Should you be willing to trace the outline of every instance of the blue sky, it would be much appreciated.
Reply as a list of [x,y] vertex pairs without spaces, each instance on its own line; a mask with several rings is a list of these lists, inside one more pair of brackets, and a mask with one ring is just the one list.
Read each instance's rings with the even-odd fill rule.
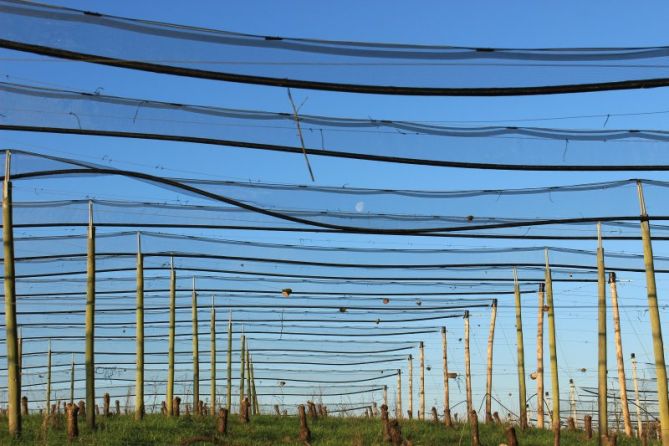
[[[666,21],[669,5],[658,1],[634,7],[625,2],[562,2],[554,4],[531,2],[441,2],[357,1],[319,2],[309,1],[183,2],[168,0],[159,2],[61,1],[60,5],[118,15],[256,34],[343,40],[496,47],[599,47],[668,45]],[[538,118],[669,111],[669,88],[570,95],[492,98],[433,98],[365,95],[293,90],[296,103],[305,102],[301,113],[381,119],[435,121],[495,121],[526,125],[572,128],[604,128],[606,118],[580,118],[543,121]],[[150,141],[2,132],[0,138],[3,147],[16,147],[165,175],[307,184],[309,180],[302,156]],[[7,81],[92,92],[99,89],[106,94],[222,107],[289,112],[290,106],[285,89],[173,77],[51,59],[0,50],[0,78]],[[410,166],[310,157],[318,185],[424,189],[468,189],[528,187],[592,182],[634,177],[633,173],[595,173],[493,172]],[[595,309],[571,312],[558,319],[563,398],[567,396],[567,377],[573,377],[594,386]],[[500,309],[497,340],[498,394],[513,406],[515,356],[512,308]],[[86,184],[87,193],[100,198],[178,200],[176,192],[123,184],[120,188],[107,180],[96,185]],[[635,351],[642,360],[649,360],[649,335],[643,315],[632,309],[622,319],[627,352]],[[667,113],[609,118],[605,128],[669,129]],[[428,375],[429,397],[439,399],[439,336],[427,341],[428,361],[435,365]],[[377,246],[489,245],[496,242],[420,240],[375,239]],[[473,325],[483,327],[473,338],[477,372],[482,372],[488,312],[475,311]],[[70,198],[80,193],[69,183],[49,182],[39,191],[42,199]],[[528,297],[529,315],[525,317],[528,371],[533,370],[534,296]],[[644,284],[637,279],[620,287],[636,303],[644,304]],[[568,292],[564,305],[587,298],[594,304],[595,287]],[[241,237],[280,241],[292,241],[289,235],[232,234]],[[17,184],[17,197],[33,197],[33,188],[22,190]],[[656,243],[656,254],[668,254],[665,243]],[[645,178],[668,179],[667,174],[645,173]],[[622,244],[610,248],[640,250],[640,246]],[[483,382],[480,376],[475,381],[480,398]],[[569,245],[594,250],[588,243]],[[349,242],[367,243],[351,235]],[[590,371],[584,375],[576,372],[582,366]],[[461,354],[456,344],[452,357]],[[663,290],[667,281],[659,278]]]

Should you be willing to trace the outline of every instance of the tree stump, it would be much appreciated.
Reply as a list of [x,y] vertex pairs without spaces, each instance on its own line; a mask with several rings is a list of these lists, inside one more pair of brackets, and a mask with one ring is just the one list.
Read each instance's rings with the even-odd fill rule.
[[248,397],[245,397],[240,407],[240,419],[241,423],[248,423],[250,420],[250,403]]
[[84,400],[80,400],[78,403],[78,407],[79,411],[78,412],[78,416],[81,416],[82,420],[86,418],[86,411],[85,402]]
[[603,444],[606,446],[617,446],[617,436],[614,434],[609,434],[608,436],[604,436],[603,439]]
[[227,408],[220,408],[219,411],[217,422],[217,431],[219,434],[226,435],[227,433],[228,412]]
[[180,406],[181,398],[177,396],[177,397],[174,398],[173,403],[173,416],[179,417],[180,415]]
[[470,427],[471,441],[471,446],[480,446],[480,442],[478,424],[478,417],[476,411],[472,410],[469,414]]
[[167,408],[166,403],[167,402],[163,401],[161,403],[161,413],[162,415],[166,415],[167,413]]
[[390,441],[389,424],[388,411],[388,407],[384,403],[381,407],[381,413],[382,429],[383,441],[386,442]]
[[106,418],[110,416],[110,397],[109,393],[105,393],[103,397],[103,414]]
[[432,420],[434,423],[438,423],[439,421],[437,410],[435,407],[432,407],[431,411],[432,415]]
[[393,420],[388,423],[389,434],[391,446],[401,446],[404,444],[404,440],[402,436],[401,431],[398,420]]
[[308,427],[307,423],[307,419],[305,411],[305,405],[298,405],[298,414],[300,425],[299,434],[299,438],[302,442],[307,443],[311,443],[311,433]]
[[95,414],[99,416],[100,415],[100,411],[99,406],[98,404],[95,404]]
[[518,446],[518,442],[516,432],[514,427],[513,426],[509,426],[506,430],[505,428],[505,433],[507,440],[507,445],[510,446]]
[[592,418],[589,414],[584,417],[584,428],[586,435],[586,439],[591,439],[593,434],[592,431]]
[[570,416],[569,418],[568,416],[567,422],[568,430],[571,431],[575,431],[576,429],[575,422],[574,418]]
[[68,440],[72,441],[79,436],[78,428],[77,415],[79,410],[78,406],[71,403],[68,403],[66,407],[67,419],[67,432]]
[[318,419],[318,415],[316,409],[316,407],[314,403],[310,401],[307,401],[308,413],[310,419],[312,420],[316,420]]
[[21,399],[21,411],[23,416],[28,416],[28,398],[25,396],[24,395]]

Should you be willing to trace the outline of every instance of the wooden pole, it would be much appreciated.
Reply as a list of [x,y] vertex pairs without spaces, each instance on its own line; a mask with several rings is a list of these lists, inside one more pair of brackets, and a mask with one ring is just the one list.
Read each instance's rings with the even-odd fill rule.
[[397,416],[396,418],[401,420],[403,418],[402,409],[402,386],[401,373],[401,369],[397,369],[397,395],[398,393],[397,400]]
[[547,311],[549,343],[550,366],[551,370],[552,396],[552,405],[553,409],[552,418],[552,427],[554,432],[555,444],[557,446],[560,442],[560,401],[559,380],[557,360],[556,337],[556,333],[553,292],[552,281],[552,276],[550,268],[548,251],[546,248],[545,253],[546,266],[545,277],[546,297],[548,310]]
[[[85,364],[86,386],[86,405],[91,408],[95,403],[95,359],[94,355],[95,321],[95,271],[96,267],[95,252],[95,229],[93,215],[93,202],[89,201],[88,211],[89,215],[87,241],[87,287],[86,300],[85,323]],[[90,410],[85,415],[86,419],[86,423],[90,429],[95,429],[95,415],[94,411]],[[75,403],[72,399],[70,402]]]
[[69,402],[74,405],[74,393],[75,371],[75,364],[74,353],[72,353],[71,367],[70,374],[70,395]]
[[244,334],[241,337],[241,343],[240,352],[241,350],[240,359],[240,383],[239,387],[240,387],[239,393],[240,401],[240,409],[244,400],[244,396],[245,392],[244,393],[245,370],[245,349],[246,343]]
[[487,348],[487,364],[486,387],[486,406],[485,419],[487,423],[493,422],[492,413],[492,381],[493,359],[493,352],[495,328],[497,309],[497,299],[493,299],[491,306],[490,324]]
[[609,273],[609,281],[611,296],[615,343],[616,345],[616,354],[620,395],[620,399],[625,433],[630,438],[633,434],[633,429],[629,409],[627,394],[626,380],[621,336],[620,319],[618,303],[618,297],[615,272]]
[[387,408],[388,397],[387,399],[387,385],[384,385],[383,390],[383,406],[384,404]]
[[631,356],[633,383],[635,395],[636,411],[638,431],[638,437],[642,439],[644,432],[643,427],[643,423],[641,411],[641,405],[639,391],[637,373],[637,361],[634,353],[632,353]]
[[425,380],[424,351],[424,344],[422,340],[419,345],[419,360],[420,366],[419,389],[419,419],[424,421],[425,415]]
[[408,357],[408,415],[409,419],[413,419],[413,358],[411,354]]
[[51,406],[51,382],[52,372],[51,374],[52,368],[52,357],[51,338],[48,345],[47,360],[47,380],[46,399],[46,403],[45,412],[47,419],[50,414]]
[[575,421],[576,417],[576,392],[575,385],[573,379],[569,379],[570,389],[570,410],[571,416]]
[[524,359],[524,346],[522,320],[522,313],[520,289],[518,279],[517,270],[514,266],[513,270],[516,319],[517,349],[517,364],[518,372],[519,394],[519,422],[521,429],[527,429],[526,390],[525,368]]
[[545,284],[539,284],[538,299],[537,340],[537,368],[536,372],[537,390],[537,428],[543,429],[545,425],[544,416],[544,355],[543,351],[544,343],[543,337],[544,333],[545,291]]
[[246,340],[246,345],[245,349],[246,357],[246,386],[247,384],[246,390],[246,394],[249,399],[251,413],[253,413],[253,398],[251,386],[250,358],[250,352],[248,344],[248,340]]
[[[140,421],[143,419],[145,411],[144,394],[144,285],[143,256],[141,250],[141,235],[138,231],[137,236],[136,280],[136,372],[135,395],[135,420]],[[93,412],[90,408],[88,412]],[[89,405],[89,408],[93,407]]]
[[251,387],[253,406],[253,415],[260,415],[260,408],[258,402],[258,398],[256,390],[255,379],[254,367],[252,357],[251,355],[249,363],[250,363],[251,383]]
[[169,309],[169,322],[168,345],[168,366],[167,389],[166,395],[167,413],[168,417],[174,415],[173,405],[174,397],[175,352],[175,318],[176,296],[176,276],[173,259],[172,257],[170,268]]
[[658,304],[655,274],[650,226],[641,181],[637,180],[637,185],[640,208],[641,231],[644,250],[644,261],[645,265],[649,313],[653,343],[653,349],[655,358],[658,404],[660,422],[662,445],[669,446],[669,398],[667,384],[667,375],[659,310]]
[[198,407],[200,399],[199,389],[200,385],[199,378],[199,335],[198,312],[196,285],[195,277],[193,277],[192,282],[192,338],[193,382],[193,404],[195,414],[205,415],[199,413]]
[[232,337],[233,333],[232,320],[232,311],[230,310],[228,325],[228,339],[227,362],[227,386],[226,403],[226,407],[229,413],[231,411],[232,389]]
[[21,421],[20,404],[21,394],[18,345],[18,335],[16,311],[15,273],[13,227],[12,190],[10,176],[11,152],[6,150],[5,177],[4,175],[2,204],[3,210],[4,280],[6,344],[7,366],[8,405],[7,410],[9,436],[18,437],[21,433]]
[[448,366],[447,347],[447,334],[446,327],[441,327],[442,341],[442,361],[443,375],[444,397],[444,415],[445,419],[444,421],[447,426],[450,426],[451,422],[450,411],[449,386]]
[[598,428],[599,442],[608,436],[608,412],[607,389],[607,342],[606,297],[606,279],[604,261],[604,252],[602,244],[601,227],[601,223],[597,223],[597,236],[598,240],[597,255],[598,285]]
[[210,379],[211,379],[210,386],[210,397],[211,401],[210,408],[210,414],[215,417],[216,411],[216,365],[217,361],[216,356],[216,312],[214,302],[214,298],[212,295],[210,328]]
[[473,409],[472,391],[470,357],[470,326],[469,311],[465,309],[464,316],[464,349],[465,373],[466,395],[466,400],[467,412],[470,413]]

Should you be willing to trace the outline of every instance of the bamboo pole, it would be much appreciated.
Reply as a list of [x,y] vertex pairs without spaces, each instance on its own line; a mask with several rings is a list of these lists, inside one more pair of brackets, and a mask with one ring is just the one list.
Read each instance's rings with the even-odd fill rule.
[[521,429],[527,429],[526,390],[525,368],[524,359],[524,343],[523,338],[522,315],[521,298],[517,272],[517,270],[514,266],[513,270],[516,319],[517,349],[517,364],[518,372],[519,394],[519,422]]
[[649,313],[653,343],[653,348],[655,359],[658,401],[662,446],[669,446],[669,398],[667,386],[667,375],[660,318],[658,305],[653,256],[651,232],[641,181],[637,180],[637,185],[640,208],[640,222],[644,253]]
[[546,298],[548,310],[547,310],[549,345],[549,350],[551,374],[552,392],[552,405],[553,409],[552,418],[552,427],[554,432],[555,444],[556,446],[560,444],[560,401],[559,380],[557,360],[556,337],[556,333],[553,292],[552,281],[552,276],[550,268],[548,251],[546,248],[545,253],[546,266],[545,277]]
[[633,429],[629,409],[624,362],[621,336],[620,319],[618,303],[618,297],[615,272],[609,273],[609,281],[611,296],[615,343],[616,345],[616,354],[620,395],[620,400],[622,412],[625,433],[630,438],[633,434]]
[[643,423],[641,411],[641,405],[639,391],[637,373],[637,361],[634,353],[632,353],[631,356],[632,371],[634,392],[635,392],[635,400],[638,431],[638,436],[639,438],[643,437]]
[[396,418],[400,420],[403,418],[402,409],[402,386],[401,373],[401,369],[397,369],[397,390],[398,394],[397,401],[397,413],[398,413]]
[[199,413],[199,404],[200,398],[199,389],[200,385],[199,374],[199,341],[198,306],[197,302],[196,281],[194,276],[192,282],[192,355],[193,365],[193,406],[195,414],[204,415]]
[[22,388],[23,366],[22,368],[23,360],[22,362],[23,356],[23,345],[22,328],[19,328],[18,335],[18,382],[19,394],[23,393],[22,392]]
[[486,409],[485,416],[486,422],[490,423],[493,422],[492,413],[492,381],[493,359],[493,351],[496,319],[497,313],[497,299],[493,299],[491,307],[490,324],[487,348],[487,363],[486,386]]
[[4,175],[2,204],[3,210],[4,280],[6,344],[7,366],[8,405],[7,410],[9,436],[18,437],[21,433],[21,420],[20,405],[21,393],[18,346],[18,335],[16,311],[15,273],[14,250],[12,196],[12,186],[10,178],[11,152],[6,150],[5,177]]
[[232,310],[230,310],[228,325],[228,339],[227,362],[227,384],[226,407],[229,413],[231,410],[232,388],[232,337],[233,333],[232,320]]
[[538,299],[537,340],[537,368],[536,372],[537,390],[537,427],[542,430],[545,426],[544,415],[544,351],[543,353],[544,342],[543,338],[544,334],[544,330],[545,294],[544,290],[545,284],[539,284]]
[[250,359],[250,350],[248,344],[248,338],[246,341],[246,346],[245,350],[246,354],[246,395],[248,396],[251,413],[255,412],[254,411],[253,406],[253,398],[251,386],[251,382]]
[[250,357],[250,361],[251,385],[252,396],[253,406],[254,411],[253,412],[254,415],[260,415],[260,407],[258,402],[258,398],[256,390],[255,379],[254,367],[252,357]]
[[241,344],[240,351],[241,349],[240,360],[241,365],[240,370],[240,386],[239,384],[240,389],[239,393],[240,401],[240,409],[244,400],[244,396],[245,368],[245,348],[246,344],[244,334],[241,337]]
[[211,362],[210,367],[210,395],[211,402],[210,407],[210,414],[215,417],[216,413],[216,361],[216,312],[214,304],[214,298],[212,295],[210,328],[210,358]]
[[419,389],[419,419],[424,421],[425,415],[425,380],[424,351],[424,344],[422,340],[419,345],[419,360],[420,366]]
[[74,393],[75,371],[75,362],[74,353],[72,353],[71,365],[70,376],[70,395],[69,402],[74,405]]
[[408,415],[409,419],[413,419],[413,358],[411,354],[408,357]]
[[171,259],[170,272],[169,307],[169,322],[168,345],[168,366],[167,389],[166,395],[167,415],[172,417],[174,413],[173,405],[174,397],[175,351],[175,318],[176,296],[176,276],[173,259]]
[[448,365],[447,346],[447,334],[446,327],[441,327],[442,341],[442,361],[443,375],[444,397],[444,410],[445,424],[450,426],[450,410],[449,387]]
[[465,309],[464,316],[464,351],[465,373],[466,395],[466,399],[467,413],[471,413],[473,409],[472,391],[471,374],[470,347],[470,324],[469,311]]
[[50,414],[51,406],[51,394],[52,360],[52,354],[51,339],[49,339],[48,349],[47,356],[47,380],[46,399],[46,403],[45,412],[47,419]]
[[601,228],[601,223],[597,222],[597,237],[598,241],[597,254],[598,286],[598,430],[599,439],[608,437],[608,412],[607,389],[607,342],[606,297],[606,281],[604,259],[604,252],[602,243]]
[[[135,395],[135,420],[140,421],[143,419],[145,411],[144,400],[144,285],[143,256],[141,250],[141,235],[138,231],[137,236],[136,280],[136,372]],[[94,412],[90,409],[89,412]]]
[[[89,215],[87,241],[87,287],[86,300],[85,323],[85,364],[86,386],[86,405],[91,408],[95,403],[95,355],[94,351],[95,327],[95,295],[96,291],[95,274],[96,265],[95,252],[95,229],[93,215],[93,202],[89,201],[88,211]],[[94,411],[90,410],[86,412],[86,423],[90,429],[95,429],[95,415]]]

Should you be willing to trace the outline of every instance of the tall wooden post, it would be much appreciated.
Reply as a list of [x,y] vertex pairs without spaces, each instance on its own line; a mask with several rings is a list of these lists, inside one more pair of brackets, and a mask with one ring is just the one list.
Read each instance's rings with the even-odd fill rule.
[[12,188],[10,177],[11,153],[6,150],[5,176],[4,178],[2,203],[3,211],[4,276],[5,317],[6,337],[8,402],[7,414],[8,420],[8,429],[10,436],[17,437],[21,435],[21,420],[20,405],[21,394],[18,345],[18,335],[16,311],[15,273],[13,227]]
[[169,321],[168,344],[168,370],[166,399],[167,411],[167,416],[173,416],[174,414],[173,406],[174,396],[175,353],[175,318],[176,296],[176,276],[173,259],[172,257],[170,268],[169,308]]
[[[144,282],[143,259],[141,248],[141,235],[138,231],[137,236],[136,280],[136,372],[135,395],[135,420],[139,421],[143,419],[145,411],[144,392]],[[89,412],[94,412],[89,404]]]
[[258,401],[258,396],[256,391],[255,378],[254,366],[253,361],[251,356],[250,359],[250,364],[251,382],[252,402],[253,400],[254,415],[260,415],[260,407]]
[[537,390],[537,426],[539,429],[543,429],[545,424],[544,417],[544,371],[543,346],[544,342],[543,338],[544,334],[544,321],[545,303],[544,290],[545,284],[539,284],[538,299],[537,340],[537,368],[536,372]]
[[408,416],[410,419],[413,418],[413,358],[411,354],[408,357]]
[[227,362],[227,385],[226,406],[229,413],[231,409],[232,391],[232,336],[233,332],[232,321],[232,311],[230,310],[228,325],[228,339]]
[[520,288],[518,280],[517,269],[513,267],[516,323],[517,345],[517,361],[519,392],[519,422],[521,429],[527,428],[527,416],[526,403],[527,399],[526,394],[526,383],[524,357],[524,346],[522,320],[522,312]]
[[47,381],[46,398],[46,402],[45,413],[47,417],[50,415],[51,405],[51,380],[52,372],[51,374],[52,368],[52,357],[51,338],[48,345],[47,360]]
[[491,306],[490,324],[487,348],[487,363],[486,386],[486,406],[485,419],[488,423],[493,422],[492,413],[492,381],[493,359],[493,352],[495,328],[497,309],[497,299],[493,299]]
[[250,350],[248,344],[248,340],[246,340],[246,346],[245,350],[246,354],[246,394],[249,399],[249,403],[252,414],[253,412],[253,397],[251,387],[251,382],[250,359]]
[[419,410],[420,412],[419,417],[420,421],[425,419],[425,380],[424,349],[424,344],[422,340],[419,345],[419,360],[420,366],[419,389]]
[[641,438],[643,437],[643,423],[641,411],[641,405],[639,392],[637,372],[637,361],[634,353],[632,353],[631,356],[632,371],[635,396],[636,413],[638,430],[638,437]]
[[570,410],[571,416],[575,421],[577,417],[576,410],[576,392],[575,385],[573,379],[569,379],[570,389]]
[[74,353],[72,353],[71,367],[70,374],[70,396],[69,400],[71,404],[74,404],[74,393],[75,371],[75,364]]
[[212,416],[216,416],[216,367],[217,363],[216,354],[216,312],[214,302],[214,297],[212,297],[211,311],[210,332],[210,377],[211,381],[210,386],[210,398],[211,402],[210,407],[210,413]]
[[472,391],[471,374],[470,349],[470,326],[469,311],[465,309],[464,316],[464,350],[465,374],[466,396],[467,413],[471,413],[473,409]]
[[193,407],[196,414],[205,415],[199,413],[199,404],[200,398],[199,389],[200,385],[199,378],[199,335],[198,310],[196,286],[195,277],[193,277],[192,288],[192,343],[193,377]]
[[658,401],[658,406],[660,418],[661,437],[663,446],[669,446],[669,398],[667,384],[667,375],[660,318],[658,304],[650,226],[641,181],[637,181],[637,185],[640,208],[641,231],[644,250],[644,262],[645,266],[649,312],[653,342],[653,348],[655,359]]
[[442,360],[443,376],[444,396],[445,424],[450,425],[450,409],[449,386],[448,366],[447,347],[447,334],[446,327],[441,327],[442,343]]
[[241,343],[240,352],[241,350],[240,359],[240,383],[239,387],[240,407],[241,409],[245,394],[244,390],[245,378],[245,349],[246,343],[244,334],[241,337]]
[[548,310],[547,311],[549,343],[549,350],[552,388],[552,405],[553,409],[552,418],[552,427],[554,432],[555,444],[557,446],[560,442],[560,401],[559,380],[557,359],[556,336],[556,331],[554,307],[554,300],[552,282],[552,276],[549,263],[548,248],[545,252],[546,267],[545,276],[546,298]]
[[622,412],[625,433],[629,437],[633,436],[633,431],[629,409],[627,394],[626,380],[621,336],[620,319],[618,303],[618,297],[615,272],[609,273],[609,281],[611,296],[615,343],[616,347],[616,354],[620,395],[620,400]]
[[383,404],[387,407],[388,402],[387,391],[387,385],[384,385],[383,390]]
[[[86,386],[86,403],[88,407],[93,407],[95,403],[95,377],[94,336],[95,322],[95,271],[96,267],[95,252],[95,229],[93,215],[93,206],[92,201],[89,201],[89,216],[87,242],[87,291],[86,296],[85,327],[85,364]],[[87,426],[91,429],[95,429],[95,414],[93,410],[90,410],[85,413]]]
[[397,418],[401,420],[403,418],[402,409],[402,386],[401,373],[401,369],[398,369],[397,372],[397,415],[396,419]]
[[597,223],[597,235],[598,239],[597,256],[598,284],[598,406],[599,442],[608,436],[608,412],[607,389],[607,342],[606,299],[606,279],[604,261],[604,252],[602,244],[601,229],[601,223]]

